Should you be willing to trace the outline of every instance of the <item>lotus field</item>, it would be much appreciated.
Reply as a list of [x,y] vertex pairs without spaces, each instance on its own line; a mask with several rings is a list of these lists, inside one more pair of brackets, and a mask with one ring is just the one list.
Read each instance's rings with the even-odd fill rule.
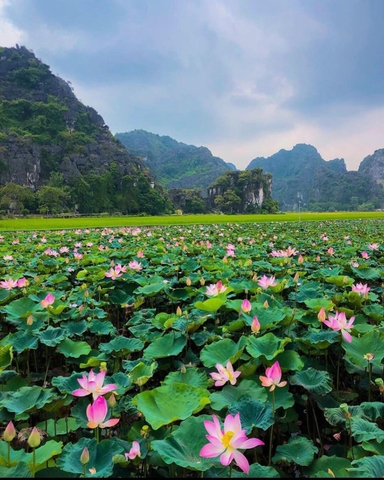
[[0,477],[223,478],[299,478],[382,477],[384,473],[384,305],[384,220],[371,220],[314,222],[225,224],[154,227],[129,227],[4,233],[0,238],[0,437]]

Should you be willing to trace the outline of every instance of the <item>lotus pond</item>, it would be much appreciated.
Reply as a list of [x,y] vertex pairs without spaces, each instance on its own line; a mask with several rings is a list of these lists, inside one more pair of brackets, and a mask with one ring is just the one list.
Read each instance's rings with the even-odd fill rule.
[[384,305],[384,223],[383,219],[312,222],[224,224],[153,227],[126,227],[3,233],[0,237],[0,477],[205,478],[362,478],[372,478],[384,476]]

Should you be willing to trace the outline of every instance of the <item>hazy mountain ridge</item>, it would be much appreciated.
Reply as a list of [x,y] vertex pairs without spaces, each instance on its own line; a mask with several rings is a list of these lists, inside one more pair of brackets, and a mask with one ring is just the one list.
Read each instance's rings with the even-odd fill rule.
[[[380,183],[379,171],[384,180],[384,149],[376,152],[383,152],[378,156],[375,151],[374,156],[369,156],[361,163],[358,171],[347,171],[344,159],[324,160],[314,146],[305,144],[297,144],[290,150],[283,149],[267,158],[263,157],[258,157],[252,160],[246,168],[248,170],[258,167],[272,174],[272,198],[277,199],[281,210],[294,210],[300,207],[311,210],[338,210],[363,208],[369,204],[373,208],[382,208],[384,201],[383,189]],[[382,163],[382,168],[377,168],[378,158]]]
[[209,149],[203,146],[198,147],[193,145],[189,145],[175,140],[168,136],[162,136],[142,130],[134,130],[130,132],[120,133],[116,133],[115,137],[121,141],[128,151],[141,157],[144,163],[150,170],[158,181],[167,189],[178,188],[188,189],[195,188],[200,188],[204,190],[223,173],[236,167],[227,164],[223,159],[213,156]]

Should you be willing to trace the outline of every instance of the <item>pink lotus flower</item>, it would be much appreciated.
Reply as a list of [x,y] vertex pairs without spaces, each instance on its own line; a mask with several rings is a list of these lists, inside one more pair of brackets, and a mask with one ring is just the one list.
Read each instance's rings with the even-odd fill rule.
[[271,392],[277,387],[284,387],[287,383],[287,381],[280,381],[282,376],[282,372],[278,361],[276,361],[271,367],[267,368],[265,372],[266,376],[259,376],[260,381],[262,382],[262,386],[266,387],[270,387],[269,391]]
[[111,427],[117,424],[120,419],[112,419],[105,421],[108,412],[108,408],[106,400],[103,396],[98,396],[94,402],[87,406],[86,413],[88,420],[87,426],[92,429],[98,427],[102,428]]
[[206,287],[206,292],[205,292],[207,296],[216,296],[221,293],[225,292],[227,289],[227,287],[222,284],[222,281],[219,281],[215,284],[210,284],[210,285]]
[[23,277],[17,280],[17,287],[21,288],[26,287],[29,283],[25,277]]
[[335,253],[333,248],[331,247],[329,247],[327,251],[328,254],[330,255],[334,255],[334,253]]
[[248,299],[244,299],[241,305],[241,310],[245,313],[249,313],[251,311],[252,307],[251,303]]
[[375,243],[371,243],[373,244],[370,244],[368,248],[372,250],[378,250],[379,248],[379,244]]
[[246,449],[253,448],[257,446],[264,445],[264,442],[256,438],[249,439],[246,435],[246,430],[241,428],[240,413],[237,413],[234,418],[230,413],[224,420],[224,429],[222,432],[220,423],[216,415],[212,415],[214,421],[204,421],[204,425],[208,433],[206,436],[210,443],[204,445],[200,451],[200,456],[206,458],[212,458],[220,455],[220,461],[223,466],[227,466],[234,460],[241,470],[247,474],[249,473],[249,463],[246,456],[237,449]]
[[129,262],[128,266],[132,269],[137,271],[142,270],[143,267],[142,267],[140,263],[135,260],[136,261]]
[[347,342],[352,343],[352,337],[348,331],[353,328],[353,325],[355,318],[353,315],[348,322],[344,312],[336,312],[335,316],[328,315],[328,320],[324,320],[323,324],[325,324],[332,329],[336,331],[341,331],[342,335]]
[[253,320],[251,325],[251,329],[252,333],[256,334],[259,333],[260,329],[260,323],[256,315],[254,318],[253,316]]
[[114,268],[112,266],[108,272],[105,272],[105,277],[108,277],[114,280],[119,277],[123,276],[122,275],[121,271],[117,268]]
[[357,292],[357,293],[365,298],[368,298],[368,293],[370,289],[370,287],[366,284],[358,283],[352,285],[352,291]]
[[229,359],[225,367],[217,362],[216,367],[219,373],[214,372],[210,374],[213,379],[216,380],[215,387],[222,386],[229,381],[231,385],[235,385],[237,381],[237,377],[242,373],[239,371],[234,371],[231,363]]
[[0,283],[0,287],[7,290],[11,290],[16,287],[18,286],[18,284],[17,280],[12,280],[14,279],[10,278],[9,279],[1,281]]
[[117,386],[114,384],[108,384],[103,386],[104,379],[106,374],[105,370],[95,375],[92,369],[91,369],[88,375],[88,379],[84,372],[81,379],[76,379],[82,388],[73,391],[72,394],[73,396],[82,397],[87,395],[92,394],[94,401],[100,396],[117,389]]
[[271,286],[276,286],[277,284],[277,282],[275,280],[275,276],[268,277],[265,275],[263,275],[258,281],[258,285],[262,287],[264,289],[266,289]]
[[143,250],[140,250],[138,251],[136,256],[139,258],[144,258],[145,256],[143,252]]
[[43,308],[47,308],[54,303],[55,299],[55,298],[52,293],[49,293],[40,303]]
[[365,259],[369,259],[369,254],[365,251],[364,250],[361,254],[361,257]]
[[133,441],[132,444],[132,446],[129,452],[124,454],[126,455],[125,456],[126,460],[132,460],[138,456],[139,458],[141,455],[140,446],[139,442],[135,441]]

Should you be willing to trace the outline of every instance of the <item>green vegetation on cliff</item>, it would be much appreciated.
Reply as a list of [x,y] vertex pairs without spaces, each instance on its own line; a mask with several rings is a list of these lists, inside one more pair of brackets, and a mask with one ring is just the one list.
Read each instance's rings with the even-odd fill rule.
[[142,130],[136,130],[126,133],[118,133],[114,136],[120,140],[130,153],[140,156],[159,182],[166,188],[171,189],[191,189],[198,188],[204,190],[223,173],[233,169],[233,166],[229,165],[221,158],[213,156],[209,149],[205,147],[198,147],[179,142],[168,136],[162,136]]

